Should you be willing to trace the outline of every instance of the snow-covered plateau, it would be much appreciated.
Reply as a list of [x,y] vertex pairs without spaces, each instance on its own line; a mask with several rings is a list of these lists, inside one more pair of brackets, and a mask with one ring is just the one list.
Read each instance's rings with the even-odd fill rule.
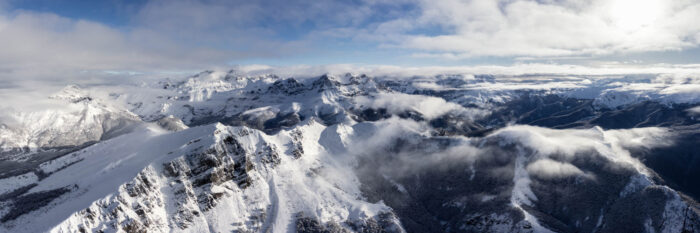
[[30,111],[15,107],[4,109],[0,116],[0,232],[700,232],[700,87],[700,76],[673,74],[635,75],[503,75],[371,76],[360,74],[328,74],[320,76],[288,77],[271,74],[250,74],[234,70],[208,71],[187,77],[108,85],[70,85],[46,97],[53,107]]

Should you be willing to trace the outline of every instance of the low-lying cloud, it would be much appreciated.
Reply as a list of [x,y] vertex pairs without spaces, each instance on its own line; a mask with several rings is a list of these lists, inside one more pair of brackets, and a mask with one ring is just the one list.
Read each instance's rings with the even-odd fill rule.
[[554,160],[548,159],[541,159],[529,164],[526,168],[529,174],[538,176],[539,177],[547,179],[555,178],[568,177],[576,175],[584,175],[584,172],[572,164],[559,162]]
[[686,110],[690,115],[695,116],[700,116],[700,106],[695,106],[697,107],[693,107]]
[[[631,167],[643,174],[648,174],[648,169],[636,158],[630,153],[630,149],[639,148],[644,148],[648,149],[672,145],[675,135],[667,129],[654,127],[617,130],[603,130],[598,127],[587,129],[550,129],[533,126],[517,125],[498,130],[489,137],[496,137],[504,144],[520,144],[536,152],[529,161],[534,162],[543,159],[555,158],[560,163],[568,163],[579,156],[600,156],[618,166]],[[543,171],[543,174],[551,175],[564,170],[572,171],[571,167],[566,167],[558,164],[549,171]],[[547,162],[532,168],[537,170],[547,164],[555,165]]]
[[[524,167],[529,174],[544,179],[556,179],[577,176],[589,179],[595,179],[594,175],[573,164],[576,159],[607,161],[612,167],[619,166],[649,175],[646,166],[630,154],[631,149],[660,147],[671,145],[674,139],[673,134],[665,128],[640,128],[620,130],[603,130],[599,128],[583,129],[552,129],[522,125],[508,126],[482,138],[453,137],[449,139],[429,139],[429,126],[409,120],[392,118],[374,123],[369,137],[363,136],[354,138],[347,148],[363,148],[359,150],[349,150],[353,158],[363,158],[370,161],[381,161],[381,173],[394,177],[400,177],[404,174],[414,174],[421,171],[449,168],[460,165],[468,166],[478,160],[489,161],[515,160],[519,156],[524,156]],[[508,151],[509,145],[520,146],[528,150]],[[371,123],[360,123],[366,127]]]
[[414,95],[399,93],[381,93],[374,96],[367,97],[361,96],[356,99],[358,105],[362,108],[370,107],[375,109],[382,108],[393,114],[401,114],[407,111],[415,111],[420,113],[428,119],[432,119],[438,117],[447,113],[451,113],[472,119],[478,116],[485,115],[486,112],[476,109],[468,109],[455,103],[445,101],[444,99],[436,97],[420,95]]

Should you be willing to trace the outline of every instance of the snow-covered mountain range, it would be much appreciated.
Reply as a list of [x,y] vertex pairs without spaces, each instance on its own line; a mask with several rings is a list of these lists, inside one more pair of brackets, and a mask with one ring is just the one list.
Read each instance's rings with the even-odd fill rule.
[[603,76],[553,75],[506,76],[502,75],[370,76],[359,74],[331,74],[307,77],[282,77],[274,74],[254,75],[233,71],[207,71],[188,77],[118,85],[71,85],[47,98],[57,107],[38,111],[9,110],[0,117],[0,232],[478,232],[700,232],[700,118],[700,76],[672,74]]

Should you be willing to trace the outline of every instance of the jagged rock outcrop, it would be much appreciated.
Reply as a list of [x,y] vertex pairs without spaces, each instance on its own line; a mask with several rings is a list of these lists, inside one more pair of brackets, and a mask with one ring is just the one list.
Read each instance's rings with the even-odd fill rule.
[[455,232],[700,232],[697,180],[691,178],[700,171],[696,142],[699,137],[697,111],[699,101],[689,93],[675,93],[674,83],[653,83],[654,88],[631,90],[618,86],[625,78],[602,82],[595,77],[556,77],[538,78],[484,75],[440,75],[432,77],[374,77],[352,74],[289,78],[271,74],[250,76],[241,71],[208,71],[183,79],[170,79],[118,89],[123,93],[69,86],[51,99],[76,110],[17,114],[20,124],[0,121],[0,232]]

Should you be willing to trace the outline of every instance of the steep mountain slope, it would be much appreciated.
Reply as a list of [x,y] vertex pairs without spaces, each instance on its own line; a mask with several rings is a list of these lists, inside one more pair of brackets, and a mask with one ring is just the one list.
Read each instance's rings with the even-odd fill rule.
[[[8,230],[30,232],[45,230],[57,225],[52,231],[60,232],[121,230],[131,232],[145,230],[151,232],[190,231],[263,231],[270,229],[278,232],[298,228],[332,228],[357,230],[366,229],[401,231],[400,225],[387,206],[364,201],[352,173],[332,155],[326,152],[341,142],[319,138],[326,128],[312,120],[308,125],[272,136],[244,127],[228,127],[218,124],[196,127],[174,133],[167,133],[152,126],[146,130],[125,135],[90,147],[66,157],[79,161],[52,174],[24,193],[22,198],[12,200],[4,206],[4,219]],[[30,201],[39,197],[44,198],[46,206],[37,206]],[[35,219],[47,219],[40,224],[34,224]]]
[[0,122],[0,179],[25,173],[35,169],[39,164],[64,155],[99,141],[108,139],[128,132],[141,122],[138,116],[126,110],[103,102],[90,96],[88,92],[77,86],[72,85],[49,97],[52,105],[56,107],[34,112],[14,111],[3,112],[5,122]]
[[699,104],[698,79],[663,75],[613,77],[449,75],[398,78],[355,75],[286,78],[273,75],[249,76],[236,71],[220,72],[208,71],[180,80],[169,79],[148,84],[120,86],[92,86],[88,91],[72,85],[51,98],[67,108],[33,113],[13,113],[18,121],[0,127],[0,144],[4,148],[0,181],[0,231],[19,232],[346,232],[700,232],[697,181],[691,178],[698,174],[698,117],[694,110]]
[[60,147],[77,145],[109,138],[122,133],[132,124],[139,120],[137,116],[127,111],[101,102],[91,97],[78,86],[69,86],[49,97],[57,105],[64,108],[35,112],[11,112],[11,120],[10,125],[4,124],[2,128],[0,146],[5,153],[16,151],[26,152],[30,151],[35,152],[44,148]]

